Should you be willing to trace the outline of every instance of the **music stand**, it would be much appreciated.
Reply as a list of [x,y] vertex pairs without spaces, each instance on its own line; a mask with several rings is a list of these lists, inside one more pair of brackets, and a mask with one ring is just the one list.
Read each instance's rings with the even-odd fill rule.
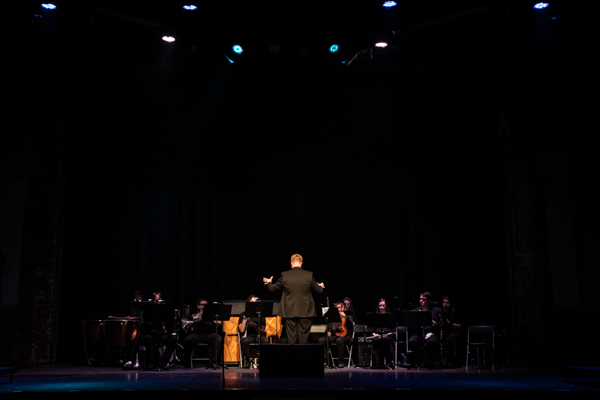
[[142,323],[155,322],[159,322],[163,323],[172,322],[174,315],[175,306],[172,304],[156,304],[148,302],[139,302],[140,308],[140,316]]
[[[260,345],[261,337],[261,319],[264,318],[273,316],[273,302],[269,301],[259,301],[255,302],[246,302],[245,314],[246,318],[252,318],[256,317],[258,320],[258,334],[256,339],[256,343]],[[248,328],[246,325],[246,331]],[[260,355],[258,353],[258,358]],[[266,337],[266,331],[265,334]]]
[[328,368],[333,368],[337,369],[336,365],[330,366],[329,363],[330,358],[329,356],[330,352],[329,337],[328,335],[329,331],[329,323],[338,323],[342,322],[339,312],[338,308],[334,306],[335,307],[329,307],[328,311],[322,316],[325,318],[326,326],[325,336],[326,340],[327,364]]
[[367,333],[370,334],[374,331],[367,324],[356,324],[354,327],[355,336],[358,332],[359,336],[362,332],[362,353],[361,350],[360,338],[358,339],[359,347],[359,358],[358,362],[360,367],[358,365],[354,368],[365,368],[366,366],[365,358],[365,354],[367,347]]
[[[379,334],[382,340],[384,336],[383,328],[388,328],[395,331],[398,323],[398,319],[396,314],[392,313],[367,313],[367,325],[374,328],[374,332]],[[375,347],[373,347],[374,352]],[[396,367],[394,364],[394,368]],[[379,332],[376,331],[379,330]]]
[[[139,302],[140,319],[142,324],[151,323],[161,324],[166,330],[170,337],[169,329],[173,329],[173,323],[175,306],[172,304],[161,303],[157,304],[150,302]],[[147,357],[145,357],[145,364],[147,361]],[[166,343],[168,349],[168,339]],[[154,358],[154,353],[150,356]],[[156,368],[160,371],[160,367]]]
[[[412,328],[417,328],[417,341],[419,349],[423,344],[422,326],[432,326],[432,316],[431,311],[401,311],[401,318],[403,325]],[[415,354],[415,359],[414,361],[418,369],[419,361],[417,358],[417,354]],[[409,365],[406,369],[410,369]]]
[[[214,304],[205,304],[202,317],[203,320],[212,321],[228,321],[231,317],[232,304],[218,304],[212,303]],[[223,380],[224,378],[224,371],[225,367],[224,358],[224,345],[226,341],[222,340],[222,359]],[[217,325],[219,324],[215,324],[215,349],[217,349],[217,334],[218,336]],[[215,361],[218,363],[218,354]]]
[[258,317],[258,333],[257,342],[260,343],[261,323],[261,318],[272,317],[273,315],[273,302],[267,301],[260,301],[256,302],[246,302],[245,315],[248,318]]

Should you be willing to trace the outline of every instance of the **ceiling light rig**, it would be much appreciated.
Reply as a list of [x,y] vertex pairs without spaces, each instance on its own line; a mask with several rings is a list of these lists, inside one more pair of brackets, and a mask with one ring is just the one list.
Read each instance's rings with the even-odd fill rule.
[[539,10],[546,8],[549,6],[549,3],[545,3],[541,2],[534,5],[533,8]]
[[237,44],[232,47],[232,51],[236,54],[240,55],[242,54],[244,50],[243,50],[242,46],[241,46]]
[[197,6],[193,5],[185,5],[184,4],[183,9],[189,11],[193,11],[197,10]]
[[42,2],[41,7],[48,10],[54,10],[58,7],[57,6],[51,3],[43,3]]
[[175,42],[176,39],[172,36],[170,36],[166,35],[162,37],[162,40],[168,43],[172,43]]

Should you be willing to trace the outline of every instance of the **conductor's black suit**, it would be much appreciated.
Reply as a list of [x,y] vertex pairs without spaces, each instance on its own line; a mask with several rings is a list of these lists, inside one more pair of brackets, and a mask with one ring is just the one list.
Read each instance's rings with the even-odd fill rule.
[[285,326],[289,344],[298,343],[307,343],[313,318],[316,314],[314,303],[311,292],[322,293],[323,289],[315,280],[312,272],[305,270],[300,267],[294,267],[287,271],[284,271],[278,281],[274,283],[268,282],[268,288],[272,293],[283,288],[283,294],[281,300],[279,315],[285,319]]

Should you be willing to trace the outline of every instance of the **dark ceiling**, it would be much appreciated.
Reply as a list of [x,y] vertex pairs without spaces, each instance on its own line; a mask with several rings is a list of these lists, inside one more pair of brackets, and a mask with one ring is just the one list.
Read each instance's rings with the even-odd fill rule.
[[[425,47],[434,52],[473,42],[487,41],[488,48],[496,43],[494,39],[511,9],[518,14],[529,15],[532,7],[485,0],[446,1],[442,0],[402,2],[390,10],[382,7],[383,1],[350,2],[339,0],[306,1],[244,0],[197,2],[198,10],[186,11],[181,7],[187,3],[178,1],[103,0],[93,1],[56,1],[58,8],[53,11],[42,10],[38,2],[31,2],[26,16],[21,19],[26,36],[45,43],[50,40],[67,47],[70,53],[83,54],[101,58],[119,56],[120,62],[149,60],[167,51],[180,62],[226,61],[224,57],[236,42],[246,49],[241,60],[296,62],[307,59],[332,59],[336,62],[349,59],[359,51],[371,46],[378,40],[386,40],[390,45],[391,52],[405,55],[407,50]],[[326,51],[332,43],[340,44],[340,52],[333,57]],[[170,45],[161,41],[162,35],[173,35],[177,41]]]

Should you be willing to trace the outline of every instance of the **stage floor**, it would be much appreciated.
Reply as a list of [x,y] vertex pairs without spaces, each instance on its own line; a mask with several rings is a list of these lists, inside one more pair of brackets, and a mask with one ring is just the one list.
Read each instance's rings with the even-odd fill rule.
[[218,396],[253,398],[351,398],[357,396],[365,397],[365,391],[381,391],[373,395],[378,397],[389,391],[395,391],[394,395],[399,395],[398,391],[405,391],[407,395],[419,392],[442,392],[446,395],[457,395],[462,399],[471,395],[502,394],[513,396],[518,393],[529,396],[532,392],[561,393],[572,393],[597,396],[600,391],[600,378],[596,375],[581,375],[570,369],[566,383],[564,368],[540,369],[512,368],[500,369],[471,369],[411,370],[402,369],[392,370],[376,370],[352,368],[325,369],[324,378],[260,378],[258,371],[229,367],[223,374],[221,370],[208,370],[203,367],[165,371],[123,370],[117,367],[62,366],[39,366],[35,367],[19,367],[10,384],[8,375],[0,375],[0,393],[12,394],[16,397],[57,392],[85,395],[95,392],[110,392],[110,396],[136,397],[156,395],[163,397],[176,393],[176,398],[192,396],[197,397],[200,391],[213,392],[227,391]]

